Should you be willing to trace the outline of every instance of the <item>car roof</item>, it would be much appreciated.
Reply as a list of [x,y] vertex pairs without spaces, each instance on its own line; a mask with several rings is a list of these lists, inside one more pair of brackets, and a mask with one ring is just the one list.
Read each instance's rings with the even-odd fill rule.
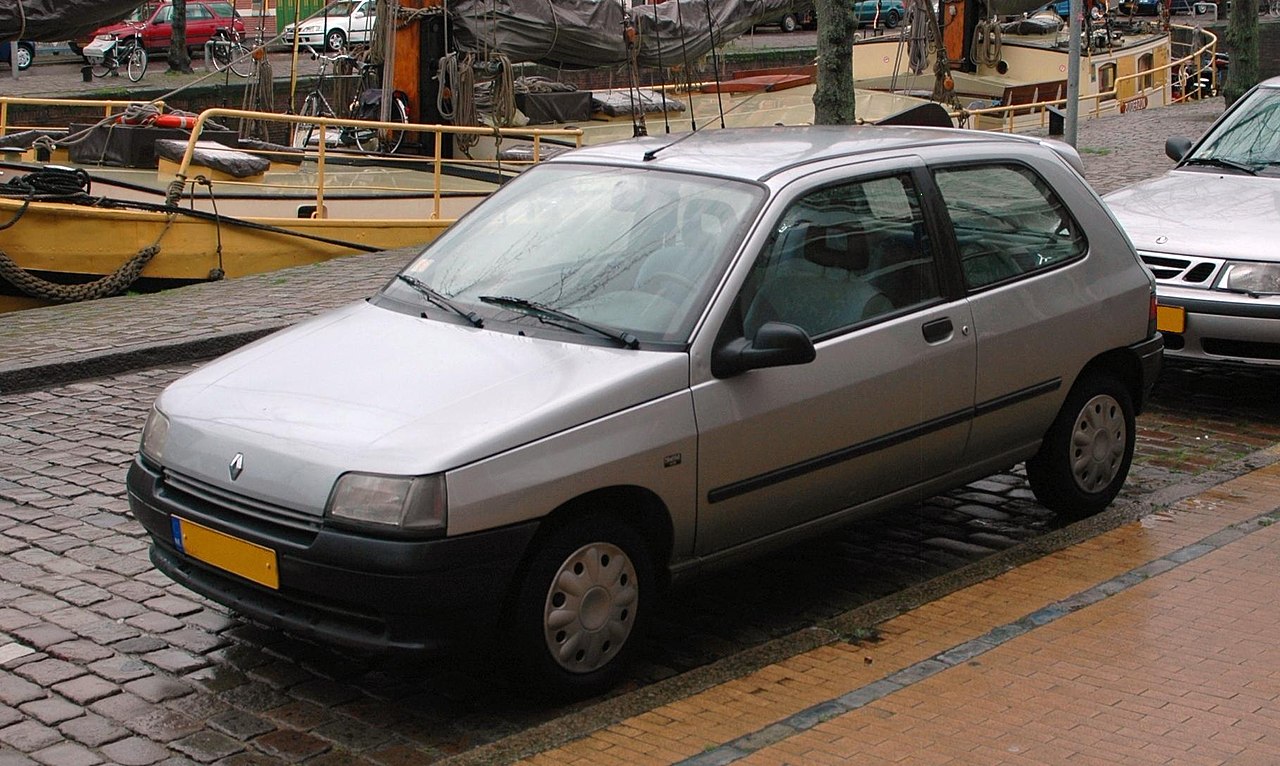
[[555,158],[552,162],[586,162],[631,165],[711,174],[760,182],[793,168],[838,158],[870,158],[941,145],[965,146],[1002,145],[1010,148],[1043,145],[1052,149],[1078,170],[1081,166],[1078,154],[1068,145],[1025,136],[972,130],[895,126],[784,126],[749,128],[728,128],[628,139],[578,149]]

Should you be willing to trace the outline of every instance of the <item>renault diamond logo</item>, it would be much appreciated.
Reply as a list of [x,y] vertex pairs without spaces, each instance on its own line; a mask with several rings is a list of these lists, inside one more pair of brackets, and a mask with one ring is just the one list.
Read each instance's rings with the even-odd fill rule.
[[243,471],[244,457],[242,453],[237,453],[231,461],[228,468],[230,477],[232,481],[236,481]]

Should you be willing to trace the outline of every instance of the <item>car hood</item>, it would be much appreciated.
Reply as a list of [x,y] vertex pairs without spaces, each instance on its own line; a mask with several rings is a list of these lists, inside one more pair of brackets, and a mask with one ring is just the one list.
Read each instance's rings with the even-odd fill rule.
[[[430,320],[358,303],[276,334],[211,363],[166,388],[157,405],[171,420],[163,460],[165,468],[260,500],[319,514],[337,477],[348,470],[413,476],[446,471],[688,387],[687,354],[601,347],[519,335]],[[242,474],[231,480],[229,464],[238,453],[244,458]]]
[[1256,260],[1263,257],[1274,261],[1280,253],[1274,245],[1280,238],[1280,178],[1185,170],[1175,170],[1156,178],[1107,195],[1103,198],[1139,251]]

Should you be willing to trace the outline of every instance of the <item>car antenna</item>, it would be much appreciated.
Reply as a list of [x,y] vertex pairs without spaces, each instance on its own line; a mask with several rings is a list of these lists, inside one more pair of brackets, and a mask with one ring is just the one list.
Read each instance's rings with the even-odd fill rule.
[[[645,152],[642,159],[647,162],[652,160],[656,157],[658,153],[691,137],[707,126],[705,123],[703,126],[694,129],[687,133],[682,134],[670,142],[661,146],[656,147]],[[729,109],[721,113],[721,127],[724,128],[723,120],[724,116],[751,102],[758,96],[766,91],[759,91],[744,99],[740,102]],[[690,103],[690,111],[692,114],[692,100]]]

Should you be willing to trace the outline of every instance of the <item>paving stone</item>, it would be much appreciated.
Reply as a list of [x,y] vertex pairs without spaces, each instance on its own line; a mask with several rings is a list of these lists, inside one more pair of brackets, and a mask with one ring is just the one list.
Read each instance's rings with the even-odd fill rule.
[[96,747],[125,737],[130,734],[128,729],[116,722],[93,713],[87,713],[86,715],[70,720],[59,725],[58,730],[67,737],[90,747]]
[[163,708],[157,708],[149,712],[125,722],[126,727],[141,735],[162,742],[168,742],[200,731],[203,727],[201,722],[185,714]]
[[[280,766],[286,762],[278,758],[266,755],[259,752],[242,752],[218,761],[216,766]],[[308,762],[308,766],[315,762],[314,759]]]
[[202,606],[190,600],[169,595],[145,601],[144,604],[147,608],[173,617],[177,617],[201,611]]
[[86,674],[85,670],[65,661],[54,659],[45,659],[40,661],[24,665],[15,671],[19,675],[41,686],[48,686]]
[[201,628],[207,632],[216,634],[230,629],[240,624],[240,620],[236,618],[211,609],[202,609],[201,611],[184,617],[184,621],[190,626]]
[[31,759],[26,756],[11,750],[4,746],[0,746],[0,766],[34,766],[37,762]]
[[309,730],[333,718],[333,713],[325,708],[305,701],[295,700],[285,705],[271,709],[265,712],[266,716],[288,727],[303,730]]
[[278,730],[256,738],[253,744],[265,753],[289,762],[297,762],[324,752],[331,748],[329,743],[313,735],[302,732],[286,730]]
[[210,663],[205,658],[193,655],[183,650],[177,649],[164,649],[148,653],[141,657],[148,662],[161,669],[177,675],[187,673]]
[[199,762],[208,763],[231,755],[240,752],[246,748],[244,744],[232,738],[217,732],[205,730],[176,741],[171,744],[173,748]]
[[119,691],[120,687],[114,683],[93,675],[86,675],[54,685],[53,690],[74,702],[82,706],[106,697]]
[[118,722],[125,722],[143,715],[156,709],[155,705],[135,695],[125,692],[96,701],[89,706],[91,711]]
[[0,728],[4,728],[17,722],[23,720],[24,716],[16,709],[7,705],[0,705]]
[[110,645],[116,642],[132,638],[140,635],[141,631],[124,623],[120,623],[113,620],[98,620],[90,624],[85,625],[76,629],[81,636],[102,645]]
[[154,674],[153,669],[137,658],[121,655],[117,655],[112,657],[90,663],[87,668],[94,673],[117,683],[122,683]]
[[223,692],[237,687],[248,682],[247,677],[237,669],[223,665],[211,665],[185,675],[184,679],[209,692],[216,693]]
[[32,720],[25,720],[0,730],[0,741],[22,752],[27,753],[52,745],[62,740],[62,735],[56,730]]
[[203,654],[228,644],[228,639],[198,628],[188,627],[164,634],[164,639],[174,646],[196,654]]
[[58,598],[78,606],[86,606],[108,600],[112,596],[105,590],[95,586],[83,584],[57,592]]
[[38,762],[50,766],[94,766],[103,762],[101,758],[77,743],[63,742],[33,753],[32,758]]
[[51,696],[46,698],[25,703],[19,707],[22,712],[33,717],[46,725],[54,725],[73,718],[78,717],[84,713],[82,707],[58,697]]
[[123,687],[125,690],[151,702],[161,702],[165,700],[190,694],[194,691],[191,686],[181,681],[165,676],[151,676],[126,683]]
[[209,723],[212,728],[238,740],[247,740],[275,729],[273,725],[256,716],[240,710],[230,710],[223,713],[216,715],[209,719]]
[[113,655],[113,651],[93,642],[81,639],[77,639],[57,644],[48,648],[48,653],[56,658],[62,659],[77,664],[84,664],[109,657]]
[[161,634],[180,629],[183,625],[182,621],[173,616],[153,611],[147,611],[127,619],[125,623],[148,633]]
[[111,647],[116,651],[133,654],[142,654],[159,650],[168,646],[166,640],[153,636],[139,636],[114,643]]
[[395,735],[390,731],[345,717],[338,717],[313,729],[312,733],[332,742],[345,749],[357,752],[368,750],[388,743]]
[[6,666],[15,667],[19,664],[23,664],[33,658],[32,655],[37,654],[35,649],[24,644],[16,642],[10,642],[0,645],[0,666]]
[[43,650],[56,644],[78,638],[76,634],[60,626],[45,622],[41,622],[8,631],[13,635],[29,645]]
[[137,737],[130,737],[105,745],[101,749],[102,753],[110,759],[112,763],[122,766],[148,766],[164,759],[170,755],[170,751],[166,748],[148,740]]

